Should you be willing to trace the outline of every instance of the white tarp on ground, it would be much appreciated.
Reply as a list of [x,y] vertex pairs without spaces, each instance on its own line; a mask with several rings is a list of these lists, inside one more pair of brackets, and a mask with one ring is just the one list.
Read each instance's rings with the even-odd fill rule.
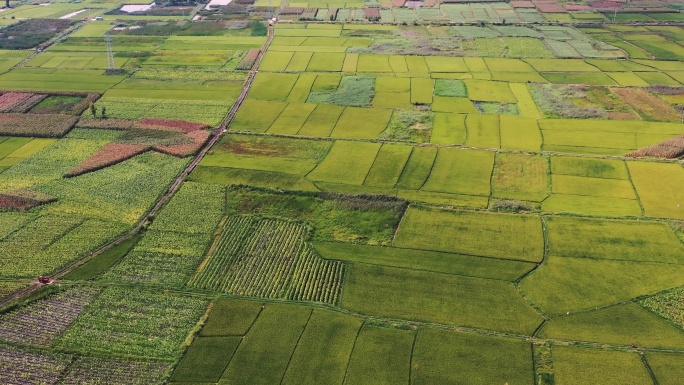
[[119,10],[123,12],[131,13],[134,12],[142,12],[146,11],[150,9],[154,6],[154,2],[153,2],[149,4],[131,4],[122,6]]
[[88,9],[81,9],[81,10],[70,13],[60,17],[59,19],[70,19],[70,18],[79,14],[86,11]]
[[232,0],[212,0],[206,5],[205,9],[216,8],[221,6],[225,6],[231,3]]

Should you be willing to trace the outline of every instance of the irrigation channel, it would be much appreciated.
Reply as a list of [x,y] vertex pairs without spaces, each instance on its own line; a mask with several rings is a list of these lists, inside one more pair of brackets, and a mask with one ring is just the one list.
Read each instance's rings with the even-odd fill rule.
[[[66,275],[111,247],[119,244],[139,232],[171,198],[178,190],[187,176],[191,173],[207,153],[228,129],[249,92],[257,74],[259,66],[274,37],[274,26],[269,25],[267,39],[261,49],[249,73],[239,96],[219,126],[205,144],[197,153],[193,159],[178,177],[174,181],[167,190],[156,202],[150,211],[129,231],[91,252],[87,256],[47,277],[54,281]],[[0,308],[3,308],[11,303],[40,289],[43,285],[36,280],[31,286],[3,299],[0,303]]]

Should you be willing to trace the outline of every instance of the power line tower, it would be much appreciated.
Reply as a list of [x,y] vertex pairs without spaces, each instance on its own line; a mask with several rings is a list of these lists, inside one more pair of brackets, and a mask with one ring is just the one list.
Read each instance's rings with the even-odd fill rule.
[[113,53],[112,44],[112,40],[109,34],[110,33],[107,33],[105,39],[107,51],[108,61],[108,71],[112,72],[115,71],[115,67]]

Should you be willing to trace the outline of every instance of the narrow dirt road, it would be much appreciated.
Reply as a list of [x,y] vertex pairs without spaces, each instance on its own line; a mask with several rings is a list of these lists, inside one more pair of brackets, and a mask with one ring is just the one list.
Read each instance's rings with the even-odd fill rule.
[[[56,280],[64,276],[87,262],[96,256],[113,246],[117,245],[140,231],[140,229],[154,217],[157,213],[171,198],[178,190],[187,176],[193,171],[207,153],[218,141],[227,130],[234,119],[240,107],[246,98],[250,90],[258,71],[259,66],[274,37],[274,26],[269,26],[267,39],[246,79],[242,91],[222,122],[202,148],[198,152],[193,159],[178,177],[174,181],[167,190],[156,202],[152,208],[136,225],[136,226],[124,234],[93,251],[85,257],[58,271],[50,276],[51,279]],[[33,285],[8,297],[4,298],[0,303],[0,308],[39,289],[42,285],[36,281]]]

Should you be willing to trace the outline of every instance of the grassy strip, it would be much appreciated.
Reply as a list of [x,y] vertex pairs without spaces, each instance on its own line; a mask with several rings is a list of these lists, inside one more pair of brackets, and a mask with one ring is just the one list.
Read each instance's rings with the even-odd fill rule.
[[87,262],[63,277],[61,279],[70,280],[90,280],[103,273],[113,266],[123,258],[143,236],[141,233],[137,233],[132,236],[124,240],[120,243],[106,250]]

